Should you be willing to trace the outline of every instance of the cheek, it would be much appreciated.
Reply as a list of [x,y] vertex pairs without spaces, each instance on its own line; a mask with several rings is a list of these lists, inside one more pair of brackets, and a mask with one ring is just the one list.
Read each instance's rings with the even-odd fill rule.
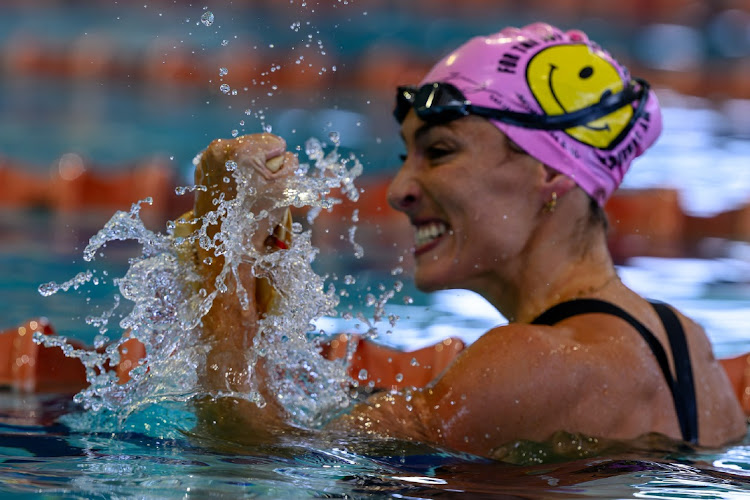
[[533,227],[533,221],[527,194],[517,189],[493,195],[486,203],[476,203],[475,220],[468,224],[467,236],[468,250],[477,259],[481,260],[483,264],[492,265],[511,258],[522,251]]
[[472,219],[488,229],[498,229],[516,221],[524,210],[528,195],[522,190],[523,186],[508,182],[486,182],[477,186],[467,198],[471,208],[469,214]]

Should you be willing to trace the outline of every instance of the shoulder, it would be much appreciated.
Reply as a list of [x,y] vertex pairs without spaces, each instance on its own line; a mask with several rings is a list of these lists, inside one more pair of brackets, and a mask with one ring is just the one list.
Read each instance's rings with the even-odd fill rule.
[[432,387],[425,390],[420,401],[429,411],[423,412],[427,428],[442,428],[442,439],[451,446],[465,446],[467,439],[481,446],[491,447],[516,439],[542,440],[561,428],[580,429],[575,410],[591,398],[591,392],[598,381],[599,365],[594,354],[578,341],[573,330],[566,327],[519,324],[511,324],[490,330],[462,353],[456,361]]
[[[451,392],[455,395],[476,394],[489,408],[511,410],[516,407],[526,412],[531,410],[543,413],[543,409],[555,404],[570,405],[576,397],[576,389],[592,378],[600,378],[601,372],[609,364],[599,356],[597,347],[588,345],[582,341],[574,328],[563,326],[549,326],[522,324],[509,324],[489,331],[463,352],[454,363],[435,384],[436,394]],[[478,401],[474,401],[474,406],[479,407]]]
[[502,360],[502,365],[508,367],[518,364],[527,364],[534,360],[551,359],[551,355],[573,355],[578,353],[581,342],[577,330],[568,326],[552,326],[513,323],[491,329],[466,349],[456,362],[473,366],[484,364],[498,365],[497,361]]
[[653,381],[661,376],[657,365],[648,354],[648,346],[636,340],[627,325],[622,325],[614,316],[592,315],[585,318],[573,318],[554,326],[522,324],[511,324],[490,330],[462,353],[453,365],[436,384],[436,388],[450,387],[454,391],[473,392],[478,388],[484,388],[483,398],[497,407],[513,408],[518,400],[527,402],[524,411],[533,410],[548,414],[557,406],[561,411],[608,394],[629,401],[641,399],[652,392]]

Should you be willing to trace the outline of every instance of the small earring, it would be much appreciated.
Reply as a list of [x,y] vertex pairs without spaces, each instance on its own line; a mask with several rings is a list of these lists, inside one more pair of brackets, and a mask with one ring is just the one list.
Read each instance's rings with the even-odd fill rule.
[[549,213],[550,213],[554,212],[556,207],[557,201],[557,196],[556,192],[552,192],[551,199],[551,200],[545,203],[544,208],[544,212]]

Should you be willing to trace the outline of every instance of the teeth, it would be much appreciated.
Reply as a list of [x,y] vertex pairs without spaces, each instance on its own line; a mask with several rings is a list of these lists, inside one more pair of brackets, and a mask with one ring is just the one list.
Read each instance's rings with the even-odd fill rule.
[[441,222],[433,222],[417,227],[415,233],[415,242],[417,246],[423,245],[443,235],[448,230],[447,225]]

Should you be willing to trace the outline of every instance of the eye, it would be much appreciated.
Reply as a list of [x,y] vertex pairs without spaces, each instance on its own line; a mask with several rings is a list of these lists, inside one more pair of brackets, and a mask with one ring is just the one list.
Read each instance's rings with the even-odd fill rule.
[[452,149],[444,146],[434,145],[427,148],[425,152],[425,156],[429,159],[434,160],[442,158],[449,155],[453,153]]

